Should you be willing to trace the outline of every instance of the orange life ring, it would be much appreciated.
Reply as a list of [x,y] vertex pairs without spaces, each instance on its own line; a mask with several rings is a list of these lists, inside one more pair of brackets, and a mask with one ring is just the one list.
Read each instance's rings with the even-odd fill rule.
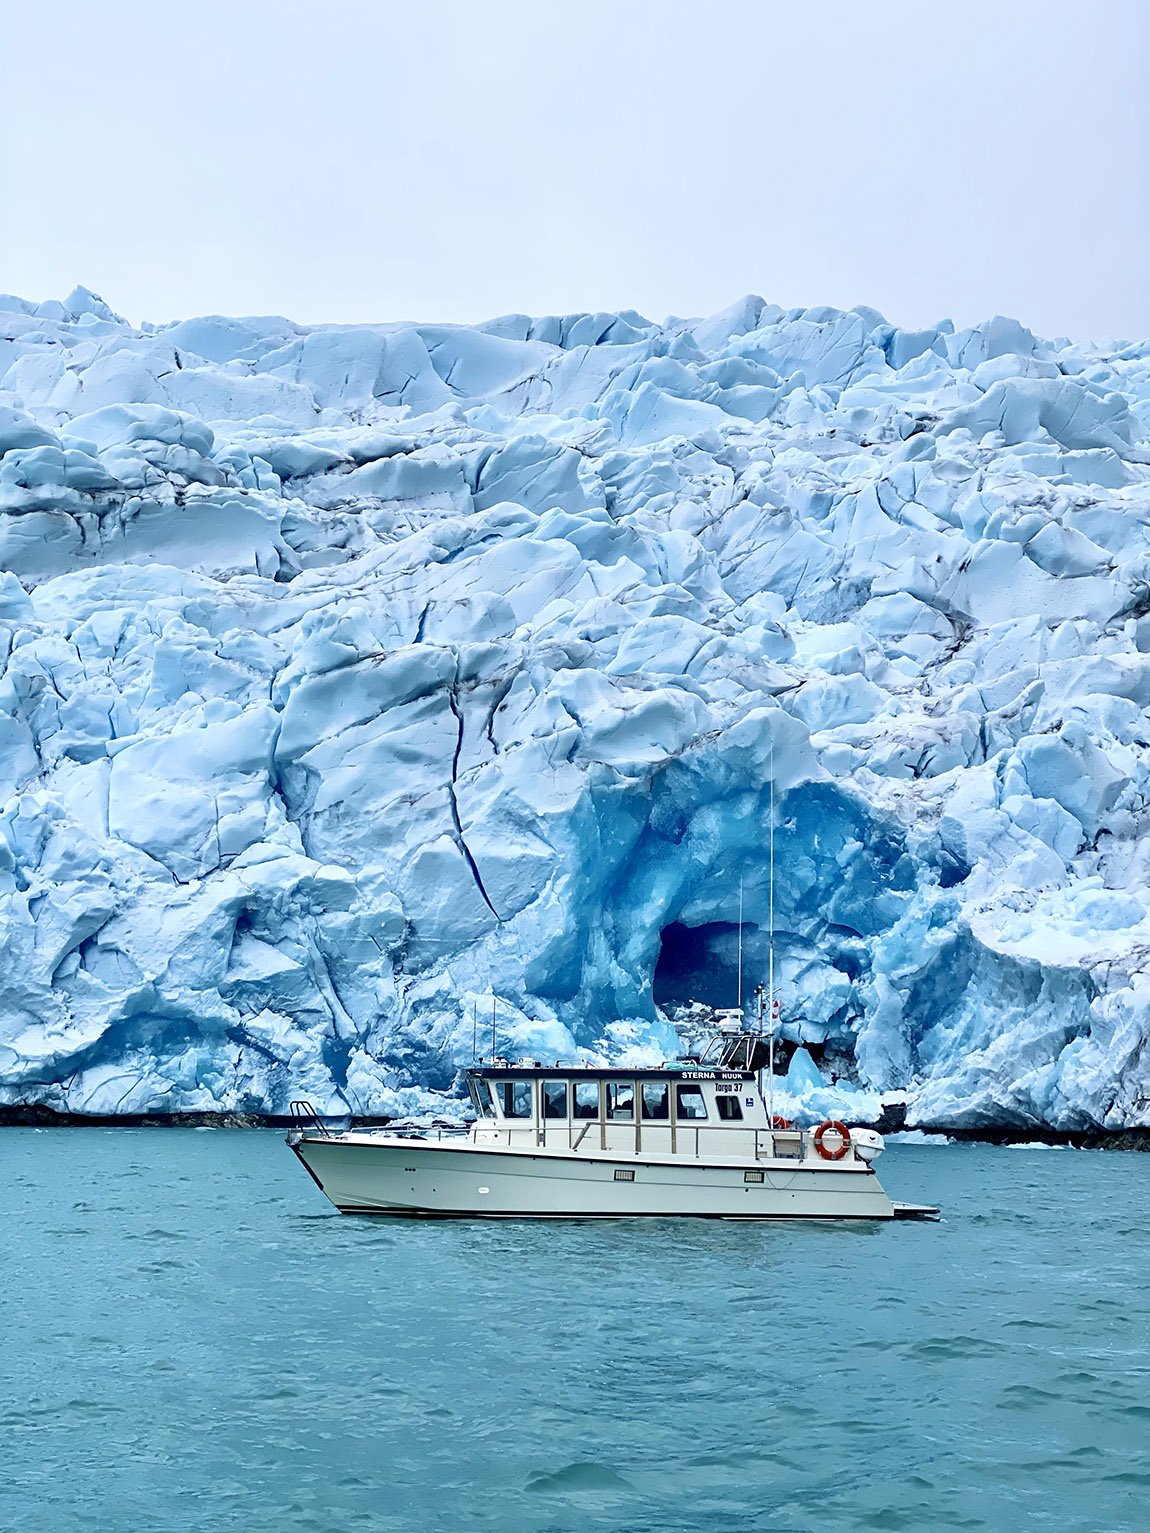
[[772,1116],[771,1125],[772,1129],[777,1130],[788,1130],[792,1128],[792,1122],[779,1115]]
[[[833,1161],[841,1160],[847,1153],[851,1144],[850,1131],[838,1120],[825,1120],[816,1130],[813,1137],[815,1148],[823,1158]],[[842,1142],[837,1151],[824,1147],[824,1136],[831,1131],[837,1132]]]

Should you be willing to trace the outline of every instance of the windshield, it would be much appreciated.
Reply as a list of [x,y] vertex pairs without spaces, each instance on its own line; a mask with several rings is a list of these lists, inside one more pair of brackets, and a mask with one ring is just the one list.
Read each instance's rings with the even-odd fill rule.
[[468,1087],[473,1105],[480,1116],[491,1117],[495,1115],[491,1097],[489,1083],[484,1080],[468,1077]]

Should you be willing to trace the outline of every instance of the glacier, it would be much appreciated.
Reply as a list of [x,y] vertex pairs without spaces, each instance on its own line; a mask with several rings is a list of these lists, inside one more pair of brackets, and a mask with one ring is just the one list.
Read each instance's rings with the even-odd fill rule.
[[461,1068],[497,1034],[501,1053],[649,1062],[678,1049],[675,1025],[735,1002],[741,909],[744,996],[767,975],[770,815],[776,849],[775,953],[782,1005],[780,1090],[805,1111],[876,1116],[892,1100],[922,1129],[1150,1127],[1150,345],[1043,340],[1012,319],[905,330],[871,309],[781,309],[752,296],[707,319],[652,322],[632,311],[442,324],[299,325],[275,316],[132,325],[80,287],[61,302],[0,298],[0,1105],[78,1114],[283,1113],[299,1095],[334,1113],[459,1115]]

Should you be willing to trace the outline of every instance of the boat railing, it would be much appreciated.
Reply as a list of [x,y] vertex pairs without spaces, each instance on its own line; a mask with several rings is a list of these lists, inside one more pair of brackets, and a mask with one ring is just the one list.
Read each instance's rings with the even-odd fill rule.
[[[398,1124],[387,1124],[386,1129],[387,1136],[405,1139],[438,1140],[467,1137],[467,1129],[448,1122],[434,1122],[429,1125],[402,1122]],[[308,1099],[294,1099],[289,1104],[289,1114],[293,1122],[293,1131],[312,1131],[327,1139],[338,1137],[340,1129],[334,1130]]]
[[469,1126],[457,1125],[450,1123],[433,1123],[426,1125],[402,1122],[397,1125],[389,1124],[386,1131],[389,1136],[407,1139],[434,1140],[465,1138],[469,1136]]
[[289,1114],[298,1128],[304,1131],[311,1128],[327,1139],[332,1137],[328,1128],[311,1102],[306,1099],[294,1099],[289,1104]]
[[579,1149],[588,1131],[598,1120],[588,1120],[584,1125],[572,1148],[575,1152]]
[[[713,1123],[690,1124],[676,1123],[669,1144],[655,1143],[643,1146],[649,1153],[670,1154],[679,1158],[702,1159],[702,1136],[706,1134],[708,1155],[729,1155],[741,1152],[728,1146],[736,1135],[744,1153],[751,1149],[746,1140],[753,1136],[753,1159],[780,1159],[798,1162],[806,1159],[806,1141],[802,1130],[763,1129],[734,1125],[720,1129]],[[580,1122],[564,1120],[536,1123],[533,1129],[529,1120],[515,1127],[505,1125],[485,1127],[482,1137],[489,1142],[515,1144],[518,1136],[532,1136],[535,1145],[545,1149],[556,1137],[560,1146],[574,1152],[579,1150],[590,1132],[630,1127],[621,1120],[605,1120],[597,1117]],[[641,1154],[637,1132],[634,1146],[603,1143],[600,1148],[608,1153]],[[642,1126],[644,1139],[650,1130],[672,1129],[670,1122],[648,1122]]]

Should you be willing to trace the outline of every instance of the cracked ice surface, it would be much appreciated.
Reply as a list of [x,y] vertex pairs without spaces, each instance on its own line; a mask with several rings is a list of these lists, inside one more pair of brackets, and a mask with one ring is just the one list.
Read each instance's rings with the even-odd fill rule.
[[1150,347],[1042,342],[1013,320],[906,332],[869,309],[782,311],[751,298],[710,319],[653,324],[634,312],[442,325],[297,326],[286,320],[207,317],[136,330],[80,288],[60,304],[0,299],[0,966],[0,1100],[92,1112],[284,1108],[293,1095],[369,1113],[442,1109],[496,998],[503,1051],[642,1059],[675,1047],[667,1012],[692,1000],[730,1005],[741,882],[747,986],[764,976],[769,786],[776,790],[778,964],[791,1062],[788,1086],[816,1109],[906,1092],[911,1124],[1148,1124],[1150,672]]

